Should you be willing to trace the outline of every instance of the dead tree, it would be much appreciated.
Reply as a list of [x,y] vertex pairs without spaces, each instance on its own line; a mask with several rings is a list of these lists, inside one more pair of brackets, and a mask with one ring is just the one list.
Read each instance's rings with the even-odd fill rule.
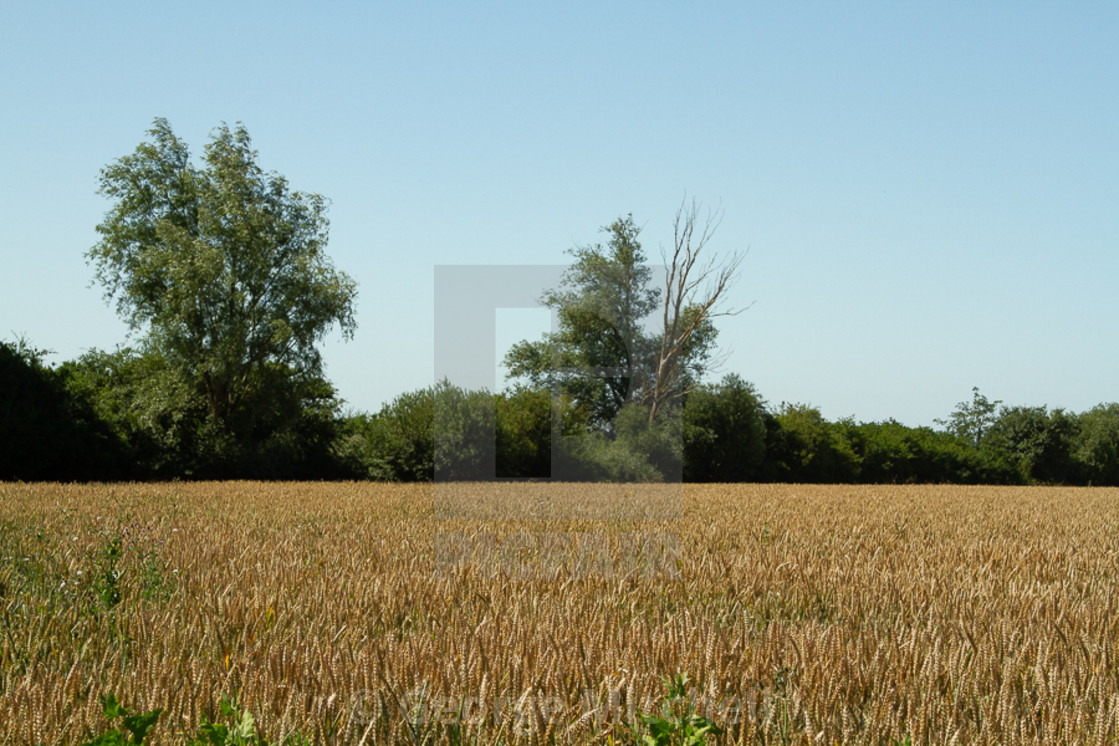
[[688,342],[714,317],[737,315],[741,310],[723,308],[725,292],[736,282],[743,255],[737,251],[723,261],[716,255],[701,255],[721,222],[721,213],[708,211],[701,221],[697,204],[694,199],[689,206],[685,200],[677,211],[674,223],[674,242],[671,257],[664,255],[666,271],[666,289],[663,305],[663,333],[656,363],[653,385],[647,392],[650,424],[664,407],[687,394],[686,367]]

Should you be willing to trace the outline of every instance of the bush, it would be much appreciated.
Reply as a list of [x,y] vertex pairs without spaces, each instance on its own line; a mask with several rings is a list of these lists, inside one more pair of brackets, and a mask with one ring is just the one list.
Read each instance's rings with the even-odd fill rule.
[[1072,446],[1078,426],[1075,420],[1059,409],[1048,412],[1045,407],[1016,407],[1002,407],[997,419],[984,436],[982,447],[997,467],[1016,476],[1018,481],[1029,484],[1040,483],[1065,483],[1075,479],[1075,468],[1072,456]]
[[987,473],[983,467],[978,450],[960,438],[947,432],[938,432],[926,427],[911,428],[891,420],[878,423],[842,424],[857,456],[859,467],[858,481],[869,483],[920,483],[971,482],[982,481]]
[[763,478],[766,453],[765,407],[752,385],[731,373],[718,385],[700,387],[686,398],[683,415],[684,478],[690,482],[726,482],[757,481]]
[[843,483],[856,481],[858,474],[858,458],[847,436],[848,426],[830,423],[825,420],[818,409],[805,405],[783,404],[777,415],[767,419],[767,476],[773,481],[819,483]]
[[1081,478],[1089,484],[1119,486],[1119,403],[1100,404],[1091,410],[1080,415],[1078,419],[1078,434],[1072,446],[1074,459]]
[[351,416],[344,421],[341,435],[335,446],[337,455],[355,477],[380,481],[397,481],[406,482],[431,481],[434,476],[434,389],[429,387],[400,395],[374,415],[363,414]]
[[16,343],[0,342],[0,442],[5,445],[0,451],[0,481],[17,480],[110,480],[127,476],[121,444],[109,425],[99,417],[87,396],[68,387],[65,372],[49,368],[44,361],[45,351],[35,349],[21,341]]
[[575,435],[562,439],[559,450],[561,479],[572,481],[650,482],[678,482],[681,478],[682,454],[682,420],[679,408],[664,409],[653,424],[648,423],[648,410],[644,405],[632,403],[624,406],[615,417],[610,431],[593,430],[577,431]]
[[495,431],[496,427],[495,406],[492,395],[484,390],[470,391],[454,385],[445,380],[435,387],[434,431],[435,437],[435,476],[439,481],[482,480],[492,479],[495,472]]
[[548,391],[517,388],[512,393],[495,395],[496,419],[496,476],[500,478],[547,478],[551,476],[552,397]]

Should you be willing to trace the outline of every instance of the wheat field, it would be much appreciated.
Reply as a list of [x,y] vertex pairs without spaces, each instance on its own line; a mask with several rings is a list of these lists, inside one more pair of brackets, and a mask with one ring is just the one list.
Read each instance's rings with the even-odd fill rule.
[[273,741],[297,733],[316,743],[628,743],[641,714],[662,712],[666,678],[686,672],[691,678],[688,706],[723,729],[710,743],[809,744],[1106,744],[1119,742],[1119,490],[916,486],[689,485],[661,490],[632,485],[521,484],[438,486],[232,482],[128,485],[0,484],[0,744],[79,744],[104,730],[100,697],[111,692],[134,710],[164,708],[148,743],[186,743],[224,695],[233,694]]

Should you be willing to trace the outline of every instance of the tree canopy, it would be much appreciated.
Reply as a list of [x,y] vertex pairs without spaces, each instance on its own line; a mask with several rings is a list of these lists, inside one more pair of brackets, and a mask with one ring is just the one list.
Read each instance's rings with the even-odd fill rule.
[[630,214],[601,229],[610,236],[605,243],[570,248],[573,263],[563,276],[561,286],[547,291],[540,301],[557,312],[559,320],[558,331],[539,340],[519,342],[504,358],[511,378],[525,380],[531,387],[558,390],[570,396],[596,426],[608,426],[627,402],[639,399],[652,374],[653,339],[643,324],[657,307],[661,292],[649,286],[653,276],[638,238],[640,231]]
[[143,338],[144,348],[161,356],[183,377],[202,400],[212,427],[235,445],[271,437],[284,405],[275,401],[316,388],[322,362],[316,346],[336,324],[347,339],[355,332],[356,282],[334,267],[325,250],[329,235],[325,199],[320,195],[290,190],[283,176],[261,170],[246,127],[217,126],[205,148],[201,165],[193,164],[187,145],[175,135],[166,119],[156,119],[148,134],[151,138],[101,171],[99,192],[114,201],[97,230],[102,238],[86,254],[109,301],[115,299],[118,311]]
[[260,169],[246,128],[218,126],[206,146],[201,167],[193,165],[187,145],[174,134],[166,119],[156,119],[145,142],[101,171],[99,192],[115,202],[97,229],[102,239],[86,253],[99,281],[133,329],[145,332],[145,343],[184,372],[204,398],[210,417],[231,428],[251,397],[275,371],[305,376],[318,374],[322,363],[316,345],[336,323],[346,337],[353,336],[356,282],[333,266],[325,252],[328,236],[325,199],[321,195],[290,191],[284,177]]
[[[510,378],[534,387],[561,391],[587,412],[592,424],[608,430],[622,408],[628,404],[645,406],[651,416],[695,387],[709,366],[717,332],[711,318],[739,263],[737,256],[722,266],[698,260],[715,227],[710,222],[696,235],[696,207],[677,214],[675,249],[666,260],[664,290],[654,285],[654,272],[639,241],[640,228],[629,214],[602,228],[609,238],[605,243],[574,247],[567,252],[575,259],[559,286],[546,292],[540,301],[558,313],[558,331],[535,341],[525,340],[513,346],[504,359]],[[707,280],[715,280],[712,288],[702,287]]]

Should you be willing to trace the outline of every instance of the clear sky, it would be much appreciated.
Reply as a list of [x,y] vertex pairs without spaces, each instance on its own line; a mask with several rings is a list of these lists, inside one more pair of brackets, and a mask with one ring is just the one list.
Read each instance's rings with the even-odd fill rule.
[[813,403],[827,416],[932,425],[976,386],[993,399],[1078,410],[1119,398],[1119,292],[1119,5],[1112,2],[849,2],[285,3],[9,2],[0,3],[0,338],[20,335],[56,352],[55,362],[125,341],[126,328],[103,301],[83,256],[109,203],[95,193],[99,169],[139,145],[154,117],[163,116],[199,155],[212,127],[222,122],[246,124],[264,167],[332,200],[330,255],[359,282],[358,335],[345,345],[336,332],[324,346],[327,373],[352,408],[368,409],[433,379],[434,267],[441,264],[558,264],[571,245],[599,240],[598,228],[632,211],[652,259],[671,239],[671,220],[685,193],[725,213],[713,250],[749,250],[732,302],[749,310],[720,324],[725,367],[754,383],[767,401]]

